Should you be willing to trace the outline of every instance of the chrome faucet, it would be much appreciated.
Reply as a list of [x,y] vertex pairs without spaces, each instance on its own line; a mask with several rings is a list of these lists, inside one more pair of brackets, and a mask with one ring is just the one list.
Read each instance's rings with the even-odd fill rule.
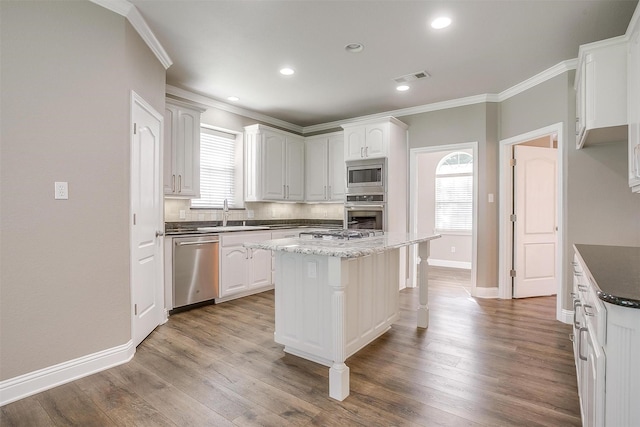
[[228,225],[227,224],[229,214],[228,203],[228,201],[225,197],[223,204],[223,221],[222,225],[224,226]]

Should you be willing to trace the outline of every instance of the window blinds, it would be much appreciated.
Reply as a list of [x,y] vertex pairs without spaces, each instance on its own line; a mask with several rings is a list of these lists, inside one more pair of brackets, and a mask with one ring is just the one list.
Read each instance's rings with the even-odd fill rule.
[[443,231],[470,232],[472,229],[472,211],[473,177],[469,174],[462,175],[436,176],[436,230]]
[[201,198],[192,200],[190,206],[202,208],[222,208],[224,199],[227,199],[229,208],[234,207],[235,181],[235,138],[202,127],[200,143],[200,184]]

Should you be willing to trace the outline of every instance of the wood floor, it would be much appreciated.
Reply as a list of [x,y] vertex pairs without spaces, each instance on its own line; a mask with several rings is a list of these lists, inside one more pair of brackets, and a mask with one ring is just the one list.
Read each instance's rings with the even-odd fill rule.
[[555,320],[555,297],[503,301],[471,298],[465,287],[465,276],[451,275],[446,269],[434,268],[430,273],[430,327],[426,330],[416,329],[417,290],[408,289],[401,292],[401,317],[391,330],[347,361],[351,371],[351,395],[341,403],[328,397],[328,368],[283,353],[281,346],[273,342],[274,318],[273,293],[269,292],[213,306],[209,306],[174,315],[141,344],[131,362],[4,406],[0,411],[0,426],[224,426],[228,425],[267,426],[304,425],[339,426],[580,426],[575,372],[569,336],[572,328]]

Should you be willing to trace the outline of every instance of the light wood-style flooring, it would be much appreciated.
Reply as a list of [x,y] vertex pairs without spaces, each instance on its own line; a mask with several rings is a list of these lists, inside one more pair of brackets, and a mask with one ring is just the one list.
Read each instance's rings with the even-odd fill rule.
[[555,320],[555,297],[503,301],[471,298],[465,287],[470,285],[458,271],[433,267],[430,273],[430,327],[426,330],[416,329],[417,289],[401,291],[401,313],[399,321],[386,334],[346,361],[351,373],[351,395],[341,403],[328,397],[328,368],[284,353],[281,346],[273,342],[274,320],[273,292],[269,292],[173,315],[166,324],[159,327],[139,346],[131,362],[4,406],[0,410],[1,426],[268,426],[304,425],[343,426],[580,426],[580,418],[571,343],[568,338],[572,328]]

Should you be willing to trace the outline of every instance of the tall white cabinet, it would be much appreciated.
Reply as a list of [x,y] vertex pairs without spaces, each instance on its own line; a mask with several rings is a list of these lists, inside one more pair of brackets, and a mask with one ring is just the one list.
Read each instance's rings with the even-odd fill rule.
[[245,127],[245,201],[304,201],[304,139],[300,136],[258,124]]
[[342,132],[314,136],[305,138],[305,201],[315,201],[342,202],[345,198],[345,186],[346,174],[344,156],[344,136]]
[[163,182],[164,194],[171,197],[188,198],[196,198],[200,196],[200,117],[203,110],[186,103],[167,98],[165,108],[164,139]]
[[640,193],[640,7],[638,7],[635,12],[630,24],[628,32],[629,37],[627,49],[627,88],[628,92],[627,97],[628,131],[628,169],[629,185],[633,192]]
[[390,120],[363,123],[361,122],[343,126],[344,130],[345,160],[355,160],[367,158],[378,158],[387,157],[389,153],[391,134],[391,126],[396,123]]

